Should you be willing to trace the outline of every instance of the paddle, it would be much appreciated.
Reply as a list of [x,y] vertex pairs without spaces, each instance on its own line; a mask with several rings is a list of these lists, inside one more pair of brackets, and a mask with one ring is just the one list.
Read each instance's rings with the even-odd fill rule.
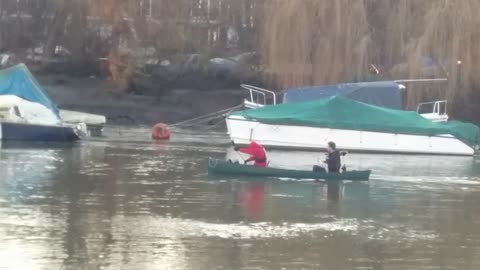
[[235,145],[234,150],[237,154],[238,156],[239,154],[239,157],[243,160],[244,164],[246,163],[244,158],[243,157],[238,151],[239,151],[239,147],[237,145],[236,147]]
[[346,169],[346,164],[344,162],[345,157],[348,153],[348,151],[341,151],[340,153],[342,168],[341,167],[342,172],[346,172],[347,168]]

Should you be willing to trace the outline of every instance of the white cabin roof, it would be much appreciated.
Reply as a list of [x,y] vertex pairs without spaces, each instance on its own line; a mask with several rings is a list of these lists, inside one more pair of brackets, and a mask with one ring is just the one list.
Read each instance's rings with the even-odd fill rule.
[[0,95],[0,107],[7,107],[9,108],[17,106],[20,116],[25,122],[32,124],[47,125],[57,125],[61,123],[60,118],[52,111],[48,108],[39,103],[31,102],[14,95]]

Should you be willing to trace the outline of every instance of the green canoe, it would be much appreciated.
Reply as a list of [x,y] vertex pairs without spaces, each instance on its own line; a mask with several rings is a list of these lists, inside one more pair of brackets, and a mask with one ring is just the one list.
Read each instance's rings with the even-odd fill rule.
[[268,168],[262,168],[246,165],[215,159],[208,159],[208,173],[211,175],[229,175],[246,176],[269,177],[276,177],[296,179],[334,180],[368,181],[371,173],[371,170],[359,171],[350,171],[339,173],[333,173],[319,172],[295,170],[283,169],[267,167]]

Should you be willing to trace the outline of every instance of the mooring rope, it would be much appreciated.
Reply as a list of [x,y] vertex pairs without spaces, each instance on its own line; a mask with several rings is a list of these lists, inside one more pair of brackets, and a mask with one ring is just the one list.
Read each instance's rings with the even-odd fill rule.
[[198,124],[212,120],[221,117],[223,114],[232,112],[233,111],[242,107],[244,105],[242,104],[233,107],[214,112],[204,115],[200,116],[190,119],[186,120],[170,125],[172,127],[180,127],[194,124]]

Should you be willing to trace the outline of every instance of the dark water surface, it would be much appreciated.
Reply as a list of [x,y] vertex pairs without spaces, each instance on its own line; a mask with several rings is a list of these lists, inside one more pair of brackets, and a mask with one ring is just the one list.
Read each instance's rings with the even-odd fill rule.
[[[0,269],[471,269],[480,270],[480,159],[468,157],[397,156],[393,155],[350,155],[346,160],[350,168],[369,168],[375,171],[369,183],[344,183],[336,186],[308,181],[289,181],[285,179],[265,179],[254,182],[239,178],[210,179],[206,174],[206,157],[241,159],[227,146],[228,140],[222,133],[175,134],[170,144],[149,142],[147,129],[109,129],[107,138],[70,145],[3,145],[0,151]],[[313,153],[291,152],[270,152],[271,166],[309,168],[323,155]]]

